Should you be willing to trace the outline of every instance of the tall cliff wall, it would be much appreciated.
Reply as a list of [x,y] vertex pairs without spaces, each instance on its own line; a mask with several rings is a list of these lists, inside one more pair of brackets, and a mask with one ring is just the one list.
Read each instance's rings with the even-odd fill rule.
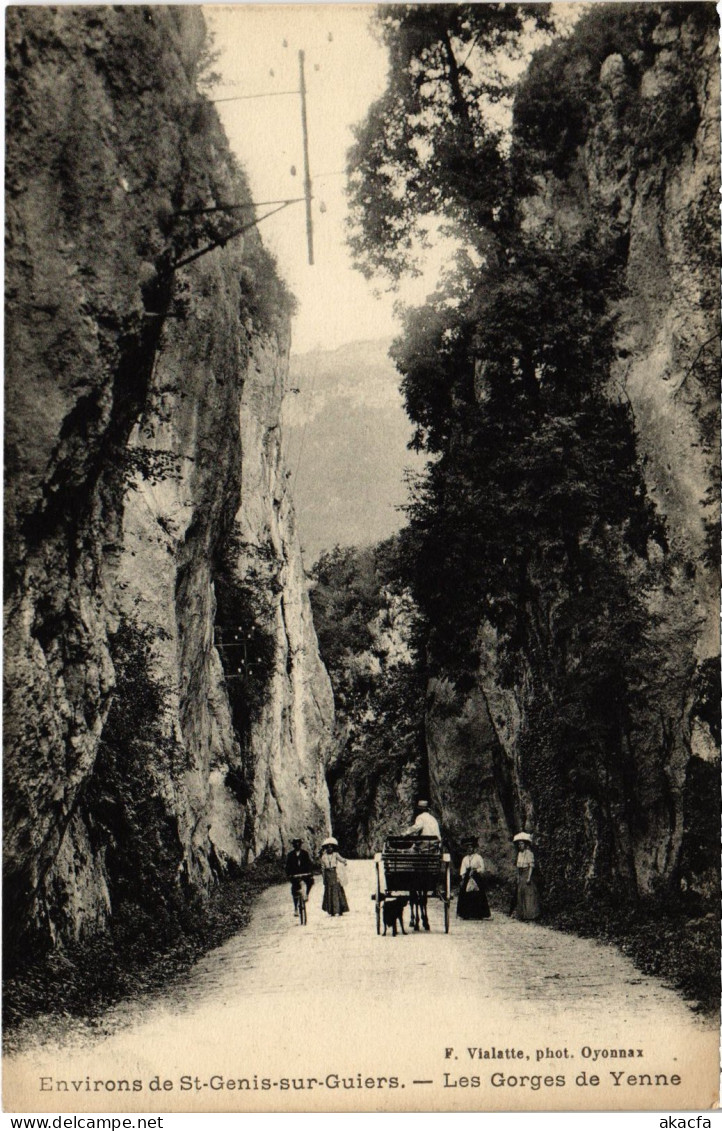
[[[479,628],[480,686],[469,695],[433,684],[427,722],[431,787],[451,833],[478,829],[500,868],[509,868],[503,841],[517,828],[528,825],[537,833],[551,897],[561,902],[612,883],[627,897],[674,893],[708,900],[716,889],[715,843],[718,806],[719,725],[717,716],[719,636],[718,616],[717,471],[719,330],[718,307],[719,71],[716,21],[712,5],[609,5],[584,17],[569,39],[539,53],[522,83],[515,105],[514,141],[522,231],[538,246],[572,259],[593,247],[615,265],[614,287],[601,272],[595,285],[615,326],[606,395],[611,405],[630,407],[635,463],[665,533],[633,553],[609,540],[609,554],[645,625],[638,646],[636,682],[609,695],[625,695],[625,723],[615,764],[606,764],[596,727],[590,718],[585,750],[547,757],[565,720],[553,689],[560,679],[581,684],[588,676],[591,640],[582,621],[571,632],[563,619],[569,591],[532,566],[519,601],[534,648],[517,653],[514,680],[500,674],[499,636],[487,622]],[[483,366],[476,373],[477,397],[485,397]],[[599,609],[608,596],[597,590],[587,608]],[[476,781],[472,793],[458,783]]]
[[318,657],[281,453],[278,418],[287,380],[289,301],[254,230],[181,268],[174,265],[238,226],[238,216],[196,211],[250,199],[213,109],[195,90],[206,30],[197,8],[14,9],[8,16],[6,441],[5,884],[8,961],[31,941],[58,943],[96,929],[124,912],[175,918],[186,899],[205,893],[215,880],[269,846],[282,849],[297,830],[312,839],[327,831],[330,819],[323,769],[333,712],[330,685]]

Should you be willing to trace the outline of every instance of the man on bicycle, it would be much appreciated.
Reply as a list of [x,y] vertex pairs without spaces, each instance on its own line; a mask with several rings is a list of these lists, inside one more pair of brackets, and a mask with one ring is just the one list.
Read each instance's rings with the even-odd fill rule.
[[307,898],[314,881],[311,874],[313,866],[312,861],[307,851],[302,848],[302,840],[295,837],[292,841],[292,851],[288,854],[285,864],[285,872],[291,883],[291,889],[294,905],[294,914],[298,915],[297,893],[301,884],[305,884],[305,897]]

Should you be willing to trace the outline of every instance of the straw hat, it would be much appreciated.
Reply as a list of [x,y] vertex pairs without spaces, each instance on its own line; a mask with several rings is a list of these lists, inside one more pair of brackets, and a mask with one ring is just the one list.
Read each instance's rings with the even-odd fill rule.
[[326,847],[338,847],[338,842],[335,837],[330,837],[326,839],[321,843],[321,848]]
[[529,833],[525,832],[520,832],[513,837],[513,842],[525,842],[532,843],[532,837]]

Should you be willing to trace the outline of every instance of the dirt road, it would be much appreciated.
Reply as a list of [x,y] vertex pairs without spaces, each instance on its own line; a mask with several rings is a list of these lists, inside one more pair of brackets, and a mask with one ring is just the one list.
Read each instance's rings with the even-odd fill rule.
[[542,1109],[629,1108],[678,1110],[711,1106],[717,1097],[717,1033],[714,1024],[700,1018],[671,990],[638,972],[617,949],[497,915],[487,923],[452,920],[450,935],[444,935],[441,903],[430,901],[431,932],[381,938],[375,932],[373,863],[361,861],[349,864],[349,915],[334,919],[321,912],[321,881],[312,890],[306,927],[294,919],[288,889],[270,888],[258,901],[250,927],[199,962],[182,987],[153,1002],[127,1004],[107,1014],[104,1034],[92,1041],[71,1029],[60,1040],[38,1043],[4,1061],[5,1109],[31,1111],[174,1111],[307,1109],[319,1104],[323,1110],[424,1108],[512,1110],[529,1105]]

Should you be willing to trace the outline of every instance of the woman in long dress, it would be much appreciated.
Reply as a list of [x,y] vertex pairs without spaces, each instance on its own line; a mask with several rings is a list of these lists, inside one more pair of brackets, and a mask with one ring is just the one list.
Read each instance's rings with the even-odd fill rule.
[[519,833],[513,838],[517,852],[516,864],[517,882],[516,904],[515,909],[517,918],[526,921],[534,920],[539,917],[541,910],[537,883],[534,877],[535,863],[534,854],[531,847],[531,836],[527,833]]
[[489,919],[491,914],[484,888],[484,877],[485,868],[484,861],[478,851],[478,843],[475,838],[469,837],[464,840],[463,846],[466,850],[460,869],[461,884],[457,902],[457,917],[464,919]]
[[338,852],[338,841],[332,837],[322,843],[320,860],[323,874],[324,892],[322,904],[322,909],[332,916],[339,915],[350,911],[340,876],[341,870],[345,868],[346,861]]

